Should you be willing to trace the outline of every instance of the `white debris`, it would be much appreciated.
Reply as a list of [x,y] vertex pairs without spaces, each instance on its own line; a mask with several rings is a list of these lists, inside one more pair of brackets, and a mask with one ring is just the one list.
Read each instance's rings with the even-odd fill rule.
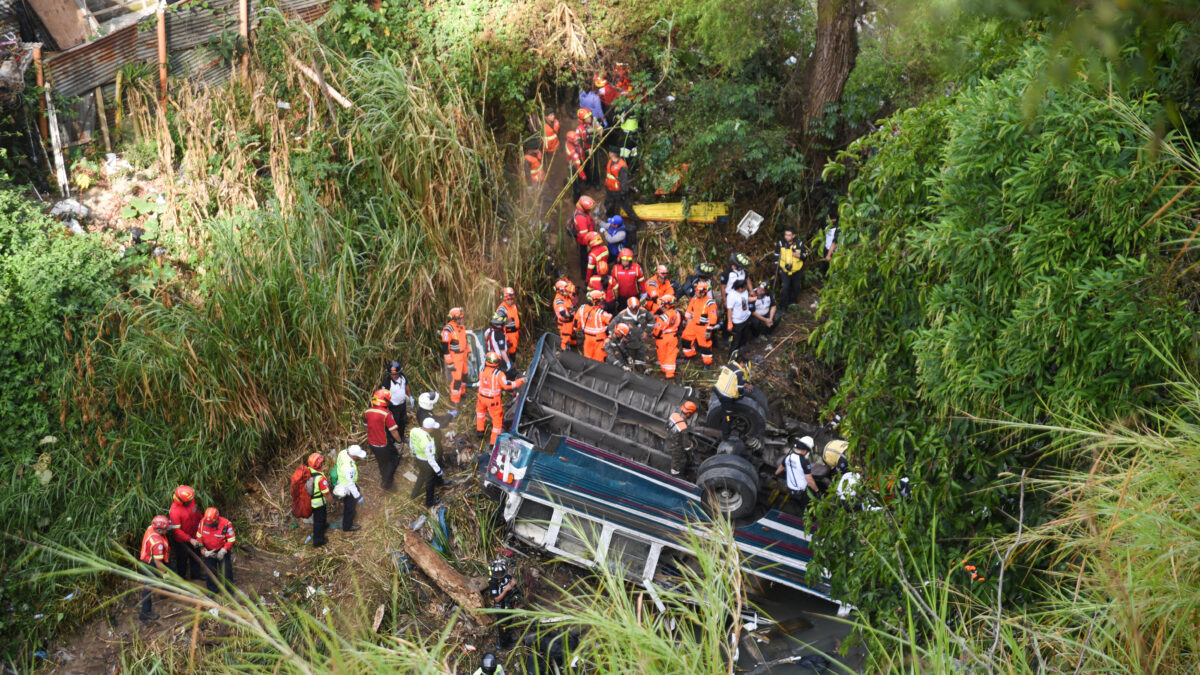
[[90,210],[75,199],[65,199],[56,203],[51,210],[51,215],[57,217],[69,215],[81,220],[87,218]]

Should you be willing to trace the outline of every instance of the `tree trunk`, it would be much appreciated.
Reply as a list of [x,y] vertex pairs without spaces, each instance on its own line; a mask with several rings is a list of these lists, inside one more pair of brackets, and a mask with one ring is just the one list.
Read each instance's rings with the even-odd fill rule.
[[817,26],[815,47],[802,72],[799,91],[792,90],[801,97],[792,106],[793,119],[805,139],[804,146],[812,145],[809,137],[813,124],[824,117],[826,105],[840,100],[846,83],[855,65],[858,49],[856,21],[865,9],[865,0],[817,0]]
[[486,580],[481,584],[479,580],[467,577],[454,569],[443,559],[420,537],[419,533],[409,530],[405,532],[404,545],[410,560],[414,563],[463,609],[469,611],[476,622],[485,626],[491,623],[492,617],[478,612],[484,607],[481,592],[486,586]]

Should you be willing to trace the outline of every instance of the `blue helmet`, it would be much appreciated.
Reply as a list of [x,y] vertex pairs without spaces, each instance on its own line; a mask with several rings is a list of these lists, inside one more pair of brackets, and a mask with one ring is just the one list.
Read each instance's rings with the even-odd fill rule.
[[618,225],[618,226],[623,224],[623,218],[619,215],[614,215],[608,220],[609,224],[614,225]]

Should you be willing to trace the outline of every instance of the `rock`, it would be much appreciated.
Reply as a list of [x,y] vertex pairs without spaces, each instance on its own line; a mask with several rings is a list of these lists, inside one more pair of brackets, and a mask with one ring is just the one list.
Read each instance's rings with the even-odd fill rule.
[[74,199],[65,199],[56,203],[51,210],[51,215],[57,217],[61,217],[65,215],[73,216],[81,220],[86,219],[91,210]]

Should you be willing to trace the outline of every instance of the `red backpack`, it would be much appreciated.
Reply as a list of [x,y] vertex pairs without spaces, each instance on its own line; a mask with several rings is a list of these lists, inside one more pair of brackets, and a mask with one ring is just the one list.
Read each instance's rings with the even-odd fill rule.
[[297,518],[306,518],[312,515],[311,497],[306,493],[306,483],[311,475],[307,466],[302,465],[293,472],[290,482],[290,493],[292,505],[292,515]]

